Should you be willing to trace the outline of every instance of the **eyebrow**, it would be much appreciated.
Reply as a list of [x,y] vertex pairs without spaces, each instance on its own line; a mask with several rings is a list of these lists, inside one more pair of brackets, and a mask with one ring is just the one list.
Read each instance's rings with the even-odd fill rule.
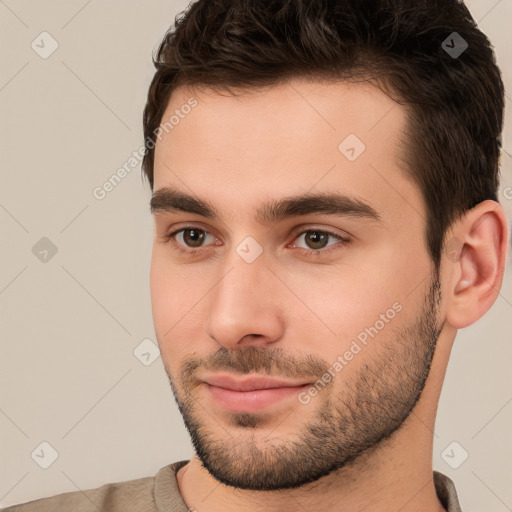
[[[258,208],[256,215],[256,221],[262,224],[266,224],[292,217],[314,214],[320,214],[359,218],[381,223],[383,219],[372,206],[360,199],[337,193],[308,193],[304,195],[287,197],[277,200],[268,201]],[[151,214],[181,212],[196,214],[211,219],[217,219],[221,218],[220,212],[207,201],[170,187],[164,187],[154,192],[150,201]]]

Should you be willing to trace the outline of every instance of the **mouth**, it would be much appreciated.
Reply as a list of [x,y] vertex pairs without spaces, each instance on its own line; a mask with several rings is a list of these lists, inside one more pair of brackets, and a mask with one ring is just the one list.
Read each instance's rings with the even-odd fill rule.
[[269,377],[247,377],[243,379],[236,379],[228,375],[215,375],[204,379],[204,384],[210,397],[216,404],[225,409],[235,412],[255,412],[260,411],[286,399],[289,400],[311,385],[311,382],[294,382],[286,380],[267,378]]
[[290,387],[298,387],[310,384],[310,382],[298,381],[292,381],[283,379],[279,379],[267,377],[251,376],[245,376],[242,378],[236,378],[228,374],[218,374],[216,375],[208,376],[202,380],[209,385],[235,391],[251,391]]

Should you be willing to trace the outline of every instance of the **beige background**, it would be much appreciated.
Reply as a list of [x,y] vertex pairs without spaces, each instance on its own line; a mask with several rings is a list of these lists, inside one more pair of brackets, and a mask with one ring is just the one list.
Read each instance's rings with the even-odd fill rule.
[[[141,115],[153,68],[149,57],[177,13],[186,7],[187,1],[66,0],[56,1],[0,0],[1,67],[0,72],[1,186],[0,191],[1,254],[0,278],[1,344],[0,373],[0,507],[62,492],[96,487],[104,483],[154,475],[161,466],[192,456],[192,448],[173,398],[160,358],[147,367],[132,352],[145,339],[155,339],[151,315],[148,277],[153,223],[148,210],[149,188],[140,181],[140,164],[102,201],[93,198],[92,189],[102,185],[142,144]],[[433,459],[434,467],[455,480],[464,512],[512,511],[512,407],[511,364],[512,272],[509,258],[506,281],[494,308],[479,322],[458,334],[439,407]],[[512,185],[512,61],[510,57],[512,0],[473,0],[467,3],[481,27],[494,42],[508,91],[501,201],[512,219],[512,199],[505,199],[505,190]],[[469,457],[457,470],[450,468],[440,454],[455,440],[469,453]],[[46,30],[60,45],[46,60],[40,57],[30,46]],[[44,236],[57,247],[57,254],[42,263],[31,249]],[[37,447],[46,440],[59,454],[48,470],[37,465],[51,452]],[[50,40],[45,38],[44,49],[50,49]]]

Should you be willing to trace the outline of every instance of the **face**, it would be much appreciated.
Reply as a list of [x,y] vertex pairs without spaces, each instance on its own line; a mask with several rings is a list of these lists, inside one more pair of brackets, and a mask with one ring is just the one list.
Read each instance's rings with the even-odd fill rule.
[[[402,426],[418,400],[428,375],[439,330],[440,281],[428,256],[424,235],[426,214],[420,192],[399,165],[406,117],[405,110],[372,85],[294,80],[281,85],[236,96],[180,87],[174,91],[161,124],[175,115],[181,118],[157,142],[155,154],[153,209],[155,230],[151,269],[151,295],[156,335],[171,386],[198,456],[206,469],[222,483],[245,489],[270,490],[296,487],[320,478],[370,452]],[[269,383],[254,383],[252,392],[225,388],[249,383],[249,377],[275,378],[273,390],[260,390]],[[215,381],[218,377],[234,377],[230,383]]]

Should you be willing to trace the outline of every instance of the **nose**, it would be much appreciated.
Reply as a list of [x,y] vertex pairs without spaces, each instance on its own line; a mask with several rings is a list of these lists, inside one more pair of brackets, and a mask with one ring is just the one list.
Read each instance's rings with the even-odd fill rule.
[[209,309],[205,323],[205,331],[208,336],[222,346],[229,349],[241,349],[248,346],[263,347],[282,339],[284,327],[282,304],[276,291],[278,282],[273,274],[268,268],[262,256],[252,263],[247,263],[235,253],[226,266],[222,277],[210,295]]

